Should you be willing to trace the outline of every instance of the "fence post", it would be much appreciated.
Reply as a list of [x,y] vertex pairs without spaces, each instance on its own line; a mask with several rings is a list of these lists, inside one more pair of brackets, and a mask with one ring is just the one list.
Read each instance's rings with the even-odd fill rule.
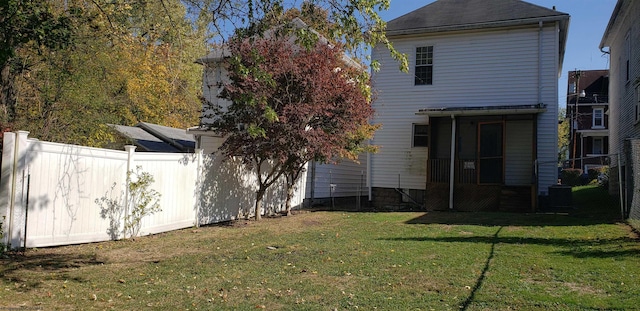
[[[134,163],[134,158],[136,146],[130,145],[125,145],[125,150],[128,154],[127,159],[127,163],[125,183],[125,188],[124,203],[123,201],[124,207],[124,212],[123,217],[127,217],[129,215],[130,195],[129,191],[130,177],[130,173],[133,169]],[[127,239],[126,232],[126,224],[123,218],[123,226],[122,230],[123,234],[123,238]]]
[[194,223],[197,229],[199,226],[201,205],[202,200],[201,199],[202,184],[203,176],[203,149],[195,149],[195,154],[197,163],[196,170],[196,176],[195,199],[195,219]]
[[2,164],[0,179],[0,214],[3,232],[5,232],[0,243],[6,246],[8,245],[9,241],[7,232],[11,213],[13,207],[12,204],[14,179],[13,168],[15,164],[14,155],[15,157],[16,137],[16,133],[6,132],[3,137]]
[[9,156],[13,161],[7,164],[11,168],[10,179],[6,181],[11,184],[9,185],[8,208],[7,212],[8,218],[6,221],[8,224],[5,233],[7,237],[7,246],[9,249],[20,247],[23,238],[26,221],[26,195],[27,191],[26,186],[27,170],[28,164],[27,160],[28,138],[29,131],[17,131],[14,135],[14,147],[8,146],[13,154]]

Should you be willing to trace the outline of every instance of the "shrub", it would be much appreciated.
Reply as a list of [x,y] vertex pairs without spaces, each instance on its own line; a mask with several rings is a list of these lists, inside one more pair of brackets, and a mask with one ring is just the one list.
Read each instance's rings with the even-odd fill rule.
[[581,176],[583,171],[580,169],[576,169],[569,168],[562,170],[561,175],[562,184],[565,185],[573,186],[577,186],[582,185],[583,181],[582,183]]
[[121,219],[124,215],[124,238],[134,238],[138,236],[141,228],[141,222],[144,217],[161,211],[159,204],[159,200],[161,196],[157,191],[149,188],[154,181],[153,177],[150,173],[141,171],[141,167],[137,166],[136,171],[131,171],[127,172],[127,188],[129,195],[128,201],[124,201],[124,193],[114,199],[113,192],[116,185],[114,182],[110,192],[105,193],[103,197],[96,199],[95,202],[101,209],[101,218],[110,220],[110,225],[107,232],[113,240],[117,240],[120,234]]

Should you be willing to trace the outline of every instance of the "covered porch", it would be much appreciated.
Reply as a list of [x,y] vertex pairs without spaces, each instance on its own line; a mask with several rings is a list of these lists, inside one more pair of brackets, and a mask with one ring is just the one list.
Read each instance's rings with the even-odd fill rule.
[[537,196],[536,159],[537,147],[537,119],[538,113],[545,111],[544,105],[522,105],[517,106],[479,107],[429,109],[420,110],[416,115],[423,115],[429,125],[429,135],[425,195],[425,207],[430,210],[488,211],[504,210],[509,211],[530,211],[535,209]]

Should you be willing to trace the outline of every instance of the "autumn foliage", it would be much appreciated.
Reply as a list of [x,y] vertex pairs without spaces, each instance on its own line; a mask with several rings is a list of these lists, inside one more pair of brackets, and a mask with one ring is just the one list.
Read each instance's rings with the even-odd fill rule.
[[270,36],[233,39],[228,46],[232,57],[229,63],[229,77],[231,82],[225,85],[221,96],[233,103],[227,108],[220,107],[220,118],[216,125],[220,132],[228,137],[221,148],[226,155],[241,158],[243,162],[256,170],[259,181],[256,204],[256,218],[259,218],[260,204],[265,191],[282,175],[287,176],[290,196],[294,193],[292,187],[306,163],[311,160],[330,162],[342,157],[356,158],[358,153],[367,150],[364,140],[372,136],[375,127],[368,123],[374,111],[370,105],[371,95],[368,76],[360,66],[348,65],[340,46],[331,46],[318,41],[312,48],[299,47],[290,36]]

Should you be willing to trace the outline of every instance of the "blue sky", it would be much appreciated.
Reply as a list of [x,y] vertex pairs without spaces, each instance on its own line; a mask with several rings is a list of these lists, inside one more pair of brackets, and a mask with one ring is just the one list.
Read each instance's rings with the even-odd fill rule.
[[[526,0],[526,2],[549,8],[555,6],[558,11],[568,13],[571,17],[566,52],[559,84],[559,101],[561,106],[566,105],[566,88],[568,71],[572,70],[609,69],[608,57],[604,56],[599,49],[599,44],[612,12],[616,4],[617,0]],[[391,0],[390,10],[379,13],[386,22],[428,4],[435,0]]]

